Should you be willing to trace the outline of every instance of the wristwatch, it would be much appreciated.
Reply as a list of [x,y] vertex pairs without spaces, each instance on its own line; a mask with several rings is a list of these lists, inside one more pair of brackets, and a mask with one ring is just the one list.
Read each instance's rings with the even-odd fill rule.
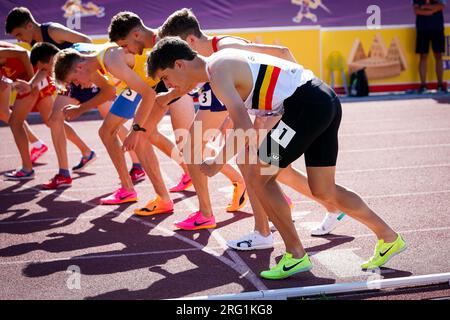
[[141,131],[146,132],[146,129],[142,127],[138,124],[133,124],[132,128],[134,132],[135,131]]

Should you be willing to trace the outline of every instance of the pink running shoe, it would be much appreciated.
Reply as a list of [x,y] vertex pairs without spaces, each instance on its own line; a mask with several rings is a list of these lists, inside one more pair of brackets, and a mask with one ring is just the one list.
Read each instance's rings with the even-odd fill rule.
[[207,218],[203,217],[200,211],[197,211],[189,216],[186,220],[179,222],[175,222],[175,226],[180,229],[185,230],[198,230],[202,229],[215,228],[216,226],[214,215],[209,218]]
[[145,180],[145,171],[141,168],[133,167],[130,171],[129,173],[133,184],[135,184],[144,180]]
[[43,144],[42,145],[40,148],[33,147],[31,150],[30,155],[31,162],[34,163],[38,160],[37,159],[41,157],[44,153],[48,151],[48,149],[47,145]]
[[188,175],[190,174],[183,174],[181,179],[179,183],[175,186],[172,187],[168,190],[171,192],[179,192],[184,191],[190,187],[192,186],[192,181],[190,176]]
[[127,191],[123,188],[119,188],[113,193],[110,196],[103,198],[100,199],[100,203],[103,205],[112,205],[125,203],[130,202],[135,202],[138,200],[137,197],[137,193],[134,191],[131,192]]

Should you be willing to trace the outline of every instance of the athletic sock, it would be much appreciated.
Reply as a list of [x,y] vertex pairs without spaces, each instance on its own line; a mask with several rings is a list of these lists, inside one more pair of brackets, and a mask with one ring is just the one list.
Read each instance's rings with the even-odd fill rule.
[[70,171],[66,169],[59,169],[59,174],[67,178],[71,177],[70,176]]
[[39,149],[43,146],[43,142],[40,140],[37,141],[31,144],[32,146],[38,149]]
[[133,163],[132,166],[133,168],[142,170],[142,165],[139,163]]

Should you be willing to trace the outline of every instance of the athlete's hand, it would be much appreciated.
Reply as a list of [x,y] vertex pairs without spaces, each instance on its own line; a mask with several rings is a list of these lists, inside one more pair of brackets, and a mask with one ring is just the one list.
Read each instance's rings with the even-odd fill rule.
[[133,151],[137,146],[139,138],[139,132],[131,130],[128,134],[123,143],[123,148],[122,146],[123,151]]
[[177,88],[169,88],[167,92],[164,92],[157,94],[156,99],[156,103],[157,103],[161,106],[167,106],[171,101],[180,97],[184,94]]
[[221,169],[223,165],[217,163],[215,158],[206,158],[202,163],[200,166],[200,171],[207,176],[211,177],[217,174]]
[[64,107],[63,108],[63,112],[66,120],[73,120],[77,118],[83,113],[79,105],[68,105]]
[[12,85],[12,88],[17,91],[17,93],[22,95],[30,93],[32,88],[28,82],[19,79],[15,81],[14,81]]

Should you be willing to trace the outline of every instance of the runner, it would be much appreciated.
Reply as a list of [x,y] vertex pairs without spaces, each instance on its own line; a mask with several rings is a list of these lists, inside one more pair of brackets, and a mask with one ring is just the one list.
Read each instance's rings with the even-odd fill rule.
[[[52,138],[59,164],[59,172],[47,183],[43,185],[43,189],[55,189],[61,186],[66,186],[71,185],[72,181],[69,169],[66,137],[78,147],[82,154],[80,163],[71,169],[75,171],[82,170],[94,161],[96,157],[95,152],[89,148],[77,134],[73,128],[68,122],[64,121],[64,116],[62,112],[63,107],[69,104],[74,104],[76,100],[93,97],[96,93],[91,89],[83,89],[72,84],[69,89],[64,92],[59,92],[54,102],[48,122],[52,134]],[[69,29],[57,23],[50,22],[39,24],[28,9],[24,7],[16,7],[9,12],[6,21],[6,33],[10,34],[20,42],[24,42],[32,46],[38,42],[44,42],[51,43],[60,49],[69,48],[72,44],[82,42],[91,42],[90,38],[78,32]],[[15,134],[17,143],[22,154],[25,154],[26,149],[24,132],[19,128]],[[19,119],[25,119],[27,112],[21,112]]]
[[[209,58],[199,55],[189,47],[188,43],[178,38],[169,37],[160,41],[153,50],[148,59],[148,73],[150,77],[162,79],[168,87],[175,87],[181,92],[187,92],[199,82],[209,82],[217,97],[226,105],[236,129],[253,132],[253,126],[248,112],[267,116],[282,114],[281,118],[260,145],[249,144],[250,155],[257,154],[261,162],[251,167],[252,178],[251,183],[256,195],[271,220],[279,231],[286,246],[286,252],[278,264],[272,269],[261,272],[261,277],[268,279],[284,279],[296,273],[310,270],[312,265],[301,243],[291,217],[291,211],[276,180],[278,173],[304,154],[309,184],[313,195],[320,200],[338,208],[363,223],[374,232],[378,239],[374,256],[360,267],[364,269],[375,269],[385,264],[395,255],[406,249],[405,241],[370,209],[358,195],[341,186],[335,184],[335,169],[338,151],[338,131],[342,113],[339,99],[333,91],[310,71],[297,64],[268,55],[233,49],[226,49]],[[236,136],[232,135],[215,158],[205,160],[201,167],[202,172],[210,176],[214,176],[225,162],[237,153],[234,147],[230,153],[226,147]],[[201,217],[194,222],[198,224],[208,223],[208,219]],[[246,148],[244,143],[236,149]],[[246,136],[247,143],[251,140]]]
[[[131,12],[122,12],[113,17],[109,30],[109,34],[110,40],[117,43],[128,51],[134,54],[142,54],[144,49],[148,49],[153,47],[157,39],[156,30],[150,28],[144,25],[141,19],[135,14]],[[167,100],[167,102],[172,101],[169,107],[156,108],[150,117],[153,121],[152,126],[154,129],[168,110],[170,110],[171,121],[180,151],[186,142],[182,140],[183,133],[187,132],[191,127],[194,120],[194,108],[192,100],[188,96],[183,96],[177,101]],[[234,185],[233,199],[226,211],[237,211],[243,207],[247,198],[246,194],[244,181],[240,174],[232,167],[227,165],[221,171]],[[170,189],[172,192],[184,190],[193,183],[197,193],[202,209],[202,203],[206,202],[209,207],[211,206],[208,194],[203,192],[203,189],[197,186],[198,179],[191,179],[187,174],[187,168],[189,168],[189,173],[196,168],[188,162],[185,166],[185,172],[179,184]],[[172,152],[174,146],[170,145],[163,149],[158,140],[161,135],[156,134],[152,139],[152,143],[156,145],[168,155],[173,155],[178,156],[178,152]],[[167,91],[163,83],[160,81],[161,91]],[[142,214],[148,214],[147,211]]]
[[[121,187],[107,197],[100,199],[101,204],[117,204],[137,201],[137,193],[127,172],[126,164],[123,151],[134,150],[143,166],[153,185],[156,193],[156,198],[150,201],[146,207],[150,211],[161,213],[173,213],[173,205],[159,170],[159,163],[149,137],[151,133],[149,129],[151,121],[149,115],[153,107],[156,93],[147,82],[133,70],[135,63],[134,55],[128,53],[123,49],[112,43],[108,43],[101,45],[86,45],[91,53],[85,54],[78,52],[85,50],[64,49],[57,54],[54,69],[56,79],[63,83],[76,83],[86,87],[101,73],[109,84],[121,90],[120,95],[116,98],[99,131],[102,140],[118,173],[121,183]],[[132,129],[125,139],[122,146],[117,136],[118,129],[129,119],[133,119]]]
[[[178,36],[187,42],[193,50],[204,56],[210,56],[217,51],[228,48],[232,48],[265,53],[295,62],[294,58],[287,47],[271,46],[251,43],[246,39],[230,36],[207,36],[201,28],[199,23],[192,10],[185,8],[172,13],[160,28],[160,37],[173,36]],[[273,239],[270,229],[268,220],[263,208],[256,198],[251,196],[250,201],[253,209],[255,221],[255,230],[249,234],[237,240],[231,240],[227,242],[230,247],[239,250],[266,249],[273,246]],[[211,90],[210,86],[207,82],[201,90],[200,110],[197,114],[196,120],[202,121],[202,127],[204,131],[218,127],[228,114],[225,107]],[[306,196],[320,202],[311,195],[306,176],[299,171],[290,166],[277,177],[279,181]],[[312,235],[322,235],[327,234],[335,228],[339,221],[347,221],[348,217],[334,208],[322,203],[328,212],[320,226],[312,231]],[[261,117],[257,116],[254,125],[255,129],[270,129],[281,117]],[[197,193],[202,195],[208,192],[206,180],[199,172],[198,166],[193,166],[192,173],[193,177],[199,176],[201,177]],[[214,219],[211,207],[206,206],[205,210],[200,210],[204,218]],[[240,169],[247,181],[253,177],[248,175],[249,170],[247,165],[239,164]],[[193,221],[189,217],[186,223],[182,222],[176,225],[183,229],[191,227],[189,221]],[[191,149],[191,154],[197,154],[199,147],[194,145]],[[247,191],[252,194],[251,187]],[[286,198],[290,204],[290,198]],[[197,142],[198,139],[191,139]]]
[[[9,119],[9,124],[21,157],[22,163],[22,168],[4,174],[8,180],[29,180],[34,178],[35,174],[33,167],[33,162],[37,159],[38,155],[34,149],[34,154],[30,154],[28,142],[28,133],[26,129],[25,120],[27,116],[34,107],[38,110],[44,123],[48,124],[49,115],[51,111],[53,100],[53,95],[56,91],[56,87],[50,78],[45,78],[39,81],[35,75],[27,82],[21,82],[29,87],[23,94],[19,93],[16,97]],[[28,69],[25,79],[34,71],[27,52],[17,46],[12,46],[8,48],[5,45],[0,52],[6,53],[6,58],[17,57],[23,57],[20,59],[11,60],[6,62],[6,68],[10,68],[9,73],[13,70],[16,75],[13,74],[11,80],[18,80],[22,71]],[[7,88],[1,91],[6,93],[4,99],[9,96],[10,89]],[[41,155],[45,152],[47,147],[42,146],[39,152]],[[8,109],[9,102],[5,105]]]
[[[16,82],[19,80],[28,81],[33,77],[34,71],[29,59],[28,52],[22,47],[4,41],[0,41],[0,77]],[[0,120],[8,124],[11,114],[10,105],[13,104],[17,96],[16,91],[11,91],[11,86],[7,85],[0,92]],[[40,139],[36,135],[31,129],[27,122],[24,120],[24,127],[28,140],[32,147],[30,154],[30,157],[32,164],[48,150],[47,145]]]

